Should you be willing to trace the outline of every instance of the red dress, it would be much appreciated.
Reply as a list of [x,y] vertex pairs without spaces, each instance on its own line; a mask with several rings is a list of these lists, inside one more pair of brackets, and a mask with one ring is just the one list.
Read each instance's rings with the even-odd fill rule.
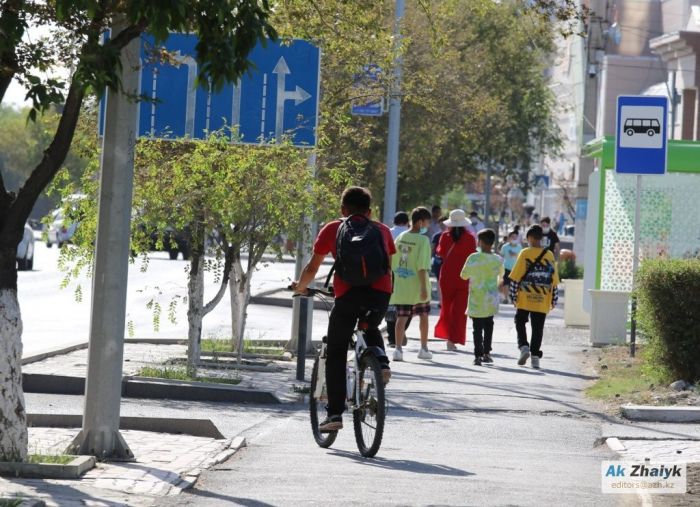
[[469,283],[461,278],[460,274],[468,256],[476,251],[476,241],[473,235],[465,229],[456,243],[453,239],[451,230],[442,234],[436,252],[443,260],[439,281],[442,297],[440,316],[435,328],[435,337],[449,340],[454,343],[464,345],[466,341],[466,327],[467,319],[466,314],[468,297]]

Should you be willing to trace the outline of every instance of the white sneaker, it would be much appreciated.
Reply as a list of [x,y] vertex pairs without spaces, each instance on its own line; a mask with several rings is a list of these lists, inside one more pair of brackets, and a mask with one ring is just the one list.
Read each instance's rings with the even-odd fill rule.
[[540,358],[536,356],[533,355],[531,358],[531,364],[532,368],[537,369],[541,368],[540,367]]
[[428,360],[432,359],[433,355],[427,348],[421,348],[421,349],[418,354],[418,358]]
[[457,347],[453,342],[449,341],[447,341],[446,345],[446,349],[449,351],[457,351]]
[[529,346],[522,346],[520,349],[521,353],[517,363],[519,365],[525,365],[527,360],[530,356],[530,351]]
[[397,348],[394,350],[393,357],[393,361],[395,361],[399,362],[403,361],[403,354],[402,349]]

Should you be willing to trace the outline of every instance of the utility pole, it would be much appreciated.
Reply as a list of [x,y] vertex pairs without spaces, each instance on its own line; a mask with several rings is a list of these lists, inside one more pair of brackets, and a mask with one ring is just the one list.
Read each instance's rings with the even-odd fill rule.
[[389,127],[387,151],[387,162],[385,180],[383,222],[388,225],[392,224],[394,215],[396,213],[397,197],[400,129],[401,99],[402,73],[403,59],[401,53],[402,49],[401,38],[401,22],[404,15],[405,7],[404,0],[396,0],[395,9],[395,23],[394,30],[396,54],[393,79],[391,85],[389,107]]
[[[82,429],[68,449],[69,454],[89,454],[104,460],[132,460],[134,456],[119,432],[121,394],[130,233],[137,109],[135,98],[138,94],[140,55],[140,40],[138,36],[121,51],[121,82],[125,93],[109,90],[106,97],[106,116],[102,152],[98,220],[92,291],[92,300],[86,386]],[[126,27],[125,18],[121,17],[113,24],[112,33],[117,34]]]

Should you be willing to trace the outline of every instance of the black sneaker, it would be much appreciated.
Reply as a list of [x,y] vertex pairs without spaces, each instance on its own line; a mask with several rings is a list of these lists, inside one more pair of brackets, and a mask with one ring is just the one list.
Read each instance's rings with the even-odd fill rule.
[[474,358],[473,364],[478,366],[482,366],[482,357],[478,356]]
[[482,362],[485,363],[492,363],[494,362],[490,355],[491,354],[485,354],[482,358]]
[[337,431],[343,428],[342,416],[337,415],[327,417],[324,421],[320,423],[319,428],[320,433],[328,433]]

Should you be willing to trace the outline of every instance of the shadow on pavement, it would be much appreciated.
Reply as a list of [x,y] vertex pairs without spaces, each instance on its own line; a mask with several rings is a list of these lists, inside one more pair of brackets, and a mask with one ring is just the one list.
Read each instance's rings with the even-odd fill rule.
[[422,474],[450,476],[455,477],[462,477],[471,476],[476,474],[445,465],[425,463],[412,460],[393,460],[380,457],[370,458],[365,458],[353,452],[338,450],[330,450],[330,454],[348,458],[366,465],[385,469],[410,472]]
[[542,372],[553,374],[566,377],[577,378],[585,380],[596,380],[600,377],[596,376],[593,376],[568,372],[561,371],[548,368],[542,368]]
[[218,500],[228,505],[237,505],[249,507],[273,507],[275,505],[264,502],[248,498],[234,497],[196,489],[187,491],[186,494],[195,497],[200,497]]

